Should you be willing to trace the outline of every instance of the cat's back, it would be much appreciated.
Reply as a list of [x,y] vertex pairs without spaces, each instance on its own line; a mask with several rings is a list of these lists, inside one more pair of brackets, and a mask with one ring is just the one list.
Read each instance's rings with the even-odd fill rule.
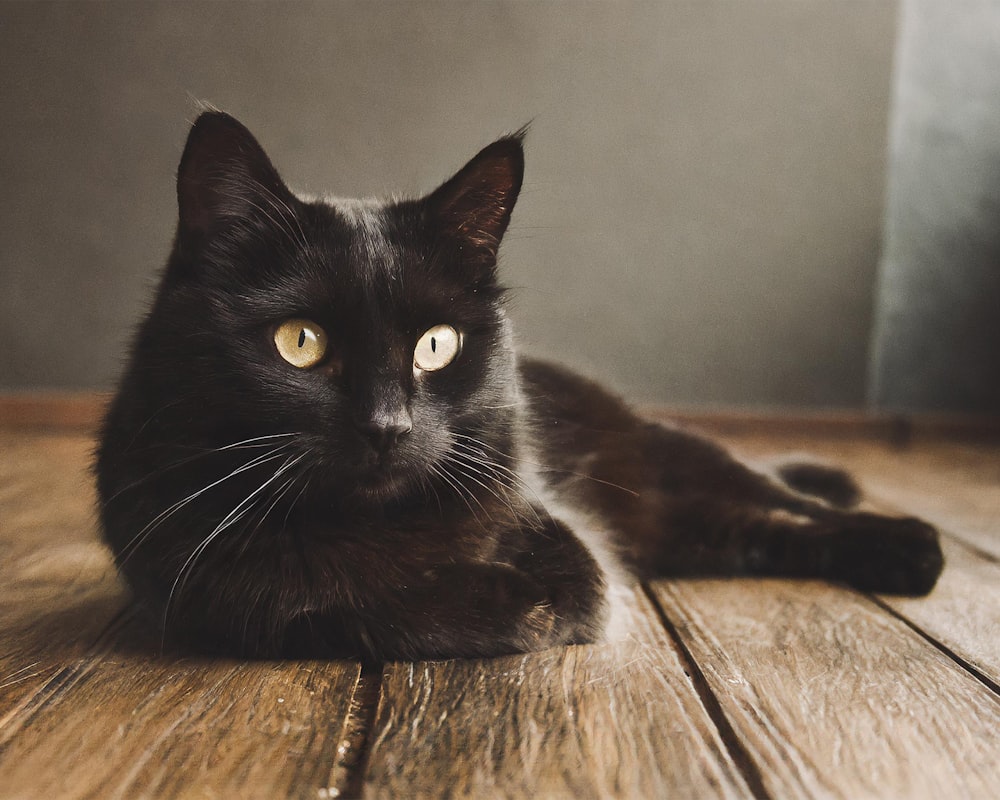
[[523,397],[529,414],[533,431],[547,441],[554,438],[570,445],[570,437],[586,431],[623,434],[632,432],[640,421],[622,399],[598,383],[566,367],[549,361],[519,355],[518,369]]

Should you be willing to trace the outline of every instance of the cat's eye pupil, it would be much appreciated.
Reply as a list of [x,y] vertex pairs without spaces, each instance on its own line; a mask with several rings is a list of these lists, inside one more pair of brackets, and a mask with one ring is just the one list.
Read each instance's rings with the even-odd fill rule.
[[435,337],[431,337],[431,350],[436,353],[437,348],[437,344],[436,339]]
[[299,334],[298,343],[298,348],[302,348],[305,342],[306,338],[306,333],[304,329],[302,329]]

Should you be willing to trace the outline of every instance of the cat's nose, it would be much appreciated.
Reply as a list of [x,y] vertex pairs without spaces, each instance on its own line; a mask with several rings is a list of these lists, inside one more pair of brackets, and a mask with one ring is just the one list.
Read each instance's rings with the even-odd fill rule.
[[371,444],[379,453],[384,453],[412,430],[412,420],[406,408],[400,408],[391,412],[380,412],[356,421],[356,428]]

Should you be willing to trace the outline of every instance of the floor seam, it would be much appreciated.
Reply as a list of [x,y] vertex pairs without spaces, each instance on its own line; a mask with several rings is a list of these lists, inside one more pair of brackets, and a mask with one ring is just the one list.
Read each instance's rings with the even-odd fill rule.
[[760,768],[740,740],[708,682],[689,649],[685,645],[677,628],[667,615],[650,586],[645,581],[642,585],[643,591],[651,602],[661,623],[677,649],[683,666],[689,677],[702,705],[715,727],[725,749],[753,796],[758,800],[770,800],[772,795],[767,791]]

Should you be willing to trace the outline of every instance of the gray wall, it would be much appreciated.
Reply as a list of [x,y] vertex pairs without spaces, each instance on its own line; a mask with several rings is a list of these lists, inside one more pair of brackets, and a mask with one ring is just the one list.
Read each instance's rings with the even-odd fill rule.
[[872,365],[872,400],[879,407],[901,410],[928,410],[1000,413],[1000,3],[995,0],[904,0],[894,97],[885,251],[878,294],[878,319]]
[[497,134],[532,120],[526,184],[504,252],[505,275],[517,290],[513,313],[525,347],[567,360],[644,400],[678,404],[857,406],[864,402],[884,189],[885,146],[897,4],[872,0],[693,0],[689,2],[613,3],[554,2],[247,4],[153,2],[126,4],[0,3],[1,116],[0,121],[0,388],[101,388],[113,385],[128,336],[168,249],[174,224],[173,173],[194,108],[189,96],[212,102],[244,119],[295,188],[361,195],[429,190]]

